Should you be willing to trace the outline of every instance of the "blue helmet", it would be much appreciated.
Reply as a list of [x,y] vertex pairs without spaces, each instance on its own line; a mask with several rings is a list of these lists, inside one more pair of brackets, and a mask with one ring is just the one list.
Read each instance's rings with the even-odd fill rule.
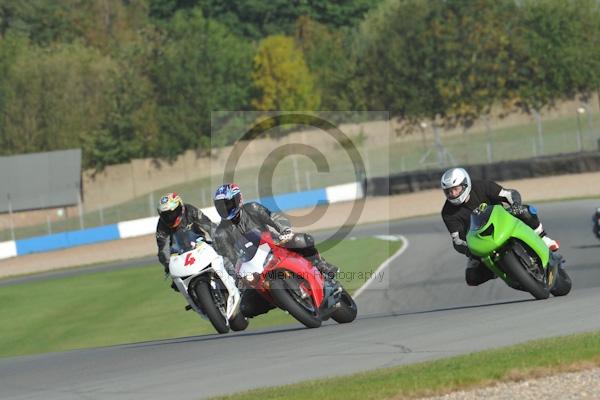
[[241,191],[238,185],[234,183],[222,184],[217,190],[214,197],[214,205],[221,218],[229,220],[235,219],[239,214],[242,203],[243,203]]

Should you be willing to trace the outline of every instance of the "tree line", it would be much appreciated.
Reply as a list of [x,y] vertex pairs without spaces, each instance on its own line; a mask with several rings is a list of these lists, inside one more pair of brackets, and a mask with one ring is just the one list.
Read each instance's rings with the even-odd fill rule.
[[155,157],[170,160],[189,148],[207,149],[210,143],[212,110],[264,111],[273,110],[389,110],[392,116],[412,122],[423,118],[436,119],[445,125],[468,124],[500,104],[506,113],[518,111],[530,112],[574,96],[588,96],[600,89],[600,2],[593,0],[448,0],[444,1],[396,0],[331,2],[323,0],[286,1],[168,0],[37,0],[26,1],[0,0],[0,151],[3,155],[81,147],[85,167],[101,168],[135,158]]

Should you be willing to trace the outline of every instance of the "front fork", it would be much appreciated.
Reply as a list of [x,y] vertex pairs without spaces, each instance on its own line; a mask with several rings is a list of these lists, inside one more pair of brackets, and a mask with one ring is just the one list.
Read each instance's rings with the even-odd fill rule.
[[509,281],[508,275],[502,270],[498,267],[496,263],[501,259],[501,255],[498,251],[493,251],[490,255],[482,258],[482,262],[497,276],[501,278],[504,281],[508,283]]
[[[498,263],[505,251],[515,251],[512,245],[502,251],[493,251],[490,256],[482,258],[483,263],[493,272],[510,286],[513,287],[514,283],[510,279],[510,278],[503,270],[498,267]],[[543,266],[545,273],[546,283],[550,289],[555,285],[558,274],[558,267],[564,262],[562,256],[554,253],[550,253],[549,261],[547,266]],[[523,255],[516,252],[516,256],[520,259]]]

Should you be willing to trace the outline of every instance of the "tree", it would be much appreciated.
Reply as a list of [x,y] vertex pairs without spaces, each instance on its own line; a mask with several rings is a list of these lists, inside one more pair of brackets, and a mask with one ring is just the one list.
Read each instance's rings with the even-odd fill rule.
[[68,7],[63,3],[50,0],[30,0],[26,1],[4,0],[0,0],[0,35],[4,36],[10,33],[25,36],[29,38],[34,44],[48,44],[69,35],[70,30],[69,23],[63,16],[63,12]]
[[304,56],[309,69],[315,77],[315,84],[321,95],[321,110],[353,110],[353,88],[354,84],[353,77],[356,68],[357,62],[353,48],[354,32],[347,29],[333,30],[307,17],[302,17],[297,20],[295,39]]
[[77,39],[82,39],[88,45],[100,49],[106,53],[123,47],[134,41],[140,41],[140,33],[148,27],[148,8],[145,0],[84,0],[62,0],[64,19],[69,23],[69,29]]
[[148,52],[154,49],[150,46],[145,46],[141,44],[124,48],[115,60],[118,66],[113,77],[113,84],[110,89],[109,96],[111,100],[106,117],[97,130],[84,139],[85,147],[88,151],[85,155],[86,166],[101,169],[108,165],[126,162],[134,158],[142,158],[160,155],[160,132],[158,124],[156,100],[154,94],[154,88],[145,71],[149,57]]
[[105,119],[110,102],[109,95],[116,66],[112,61],[95,50],[86,48],[77,44],[66,44],[47,49],[32,45],[20,50],[8,72],[9,92],[19,94],[10,97],[9,101],[2,105],[3,153],[13,154],[81,147],[84,137],[92,134]]
[[234,35],[219,23],[205,19],[199,9],[188,11],[179,11],[168,24],[166,34],[154,59],[152,70],[152,78],[156,85],[158,115],[161,132],[160,156],[172,158],[189,148],[205,147],[210,143],[211,110],[241,110],[248,109],[251,86],[251,74],[253,50],[248,42]]
[[305,16],[333,28],[356,25],[363,17],[365,13],[380,1],[364,0],[354,0],[339,2],[334,2],[327,0],[307,0],[291,2],[287,0],[273,0],[269,1],[257,0],[231,1],[227,0],[150,0],[150,14],[157,19],[168,19],[179,10],[188,10],[194,7],[202,9],[205,17],[222,23],[238,35],[258,40],[269,35],[282,34],[293,34],[295,21],[300,17]]
[[320,98],[314,86],[314,80],[306,64],[302,52],[296,47],[293,38],[280,35],[275,35],[262,40],[254,61],[253,81],[261,96],[252,101],[253,106],[259,111],[280,110],[317,110]]
[[509,0],[457,0],[442,2],[424,2],[416,0],[388,0],[368,16],[362,25],[359,50],[361,60],[358,77],[365,94],[367,108],[389,109],[393,114],[411,120],[440,118],[446,125],[468,124],[481,115],[487,113],[494,104],[502,104],[506,111],[538,109],[559,99],[572,97],[577,93],[586,93],[597,88],[600,55],[598,51],[600,36],[599,3],[592,0],[578,0],[571,2],[552,0],[516,2]]
[[437,55],[441,68],[437,73],[436,88],[444,103],[445,113],[441,114],[450,126],[456,123],[469,124],[483,114],[489,113],[493,105],[501,103],[509,104],[514,96],[514,88],[522,83],[518,75],[519,68],[528,60],[523,48],[522,30],[515,17],[518,13],[518,6],[511,1],[474,0],[456,0],[445,4],[441,12],[441,19],[433,22],[432,38],[437,44]]
[[438,95],[435,84],[437,61],[437,42],[430,40],[430,20],[435,18],[436,7],[440,7],[438,2],[410,1],[387,1],[367,16],[360,28],[360,40],[358,46],[359,68],[355,77],[360,83],[366,107],[369,109],[390,111],[393,115],[405,118],[429,117],[444,112],[445,108]]
[[592,0],[575,0],[566,2],[558,0],[545,0],[541,1],[525,1],[522,6],[518,15],[520,24],[523,28],[525,52],[529,55],[528,62],[520,68],[519,73],[522,83],[515,94],[515,103],[524,110],[536,109],[553,104],[557,99],[572,98],[579,93],[586,96],[600,87],[600,51],[600,3]]
[[25,50],[29,44],[28,40],[25,37],[8,34],[0,39],[0,152],[6,154],[8,137],[5,130],[3,129],[5,121],[5,113],[3,112],[8,106],[15,96],[14,88],[11,81],[11,74],[15,63],[21,52]]

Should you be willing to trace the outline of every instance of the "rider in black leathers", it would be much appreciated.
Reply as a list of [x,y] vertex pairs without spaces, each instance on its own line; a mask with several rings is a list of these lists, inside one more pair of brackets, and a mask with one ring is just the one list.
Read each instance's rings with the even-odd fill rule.
[[[331,278],[333,278],[338,269],[324,260],[315,247],[314,239],[311,235],[303,233],[294,233],[287,218],[277,213],[273,213],[261,204],[255,202],[243,203],[241,192],[238,185],[232,183],[220,186],[215,194],[214,203],[217,210],[222,219],[215,231],[214,249],[235,265],[238,260],[238,254],[234,244],[245,242],[244,235],[253,230],[257,229],[262,232],[268,231],[279,236],[280,241],[284,243],[285,247],[299,253],[312,262],[321,272]],[[252,317],[268,311],[274,307],[253,290],[245,290],[243,295],[242,312],[246,317]]]
[[[156,230],[156,241],[158,249],[158,257],[159,261],[164,267],[165,274],[169,273],[170,248],[173,244],[172,239],[174,233],[183,229],[190,230],[200,235],[208,241],[214,236],[216,225],[210,219],[194,206],[183,202],[180,196],[176,193],[166,193],[160,200],[158,208],[159,218]],[[234,272],[231,263],[225,263],[225,267],[232,276]],[[176,286],[172,285],[173,290],[177,290]]]
[[592,218],[593,232],[595,236],[599,239],[600,239],[600,208],[597,208]]
[[470,286],[477,286],[496,277],[488,268],[484,266],[480,259],[471,255],[467,246],[466,237],[469,228],[471,212],[483,202],[490,204],[501,204],[505,203],[510,205],[508,210],[512,215],[521,220],[537,233],[553,253],[559,249],[559,243],[548,236],[544,230],[539,218],[535,207],[521,203],[521,195],[515,189],[506,189],[492,181],[476,180],[472,181],[467,171],[462,168],[451,168],[444,173],[441,179],[441,186],[446,196],[446,201],[442,210],[442,218],[451,236],[454,248],[460,253],[467,255],[469,259],[465,273],[466,282]]

